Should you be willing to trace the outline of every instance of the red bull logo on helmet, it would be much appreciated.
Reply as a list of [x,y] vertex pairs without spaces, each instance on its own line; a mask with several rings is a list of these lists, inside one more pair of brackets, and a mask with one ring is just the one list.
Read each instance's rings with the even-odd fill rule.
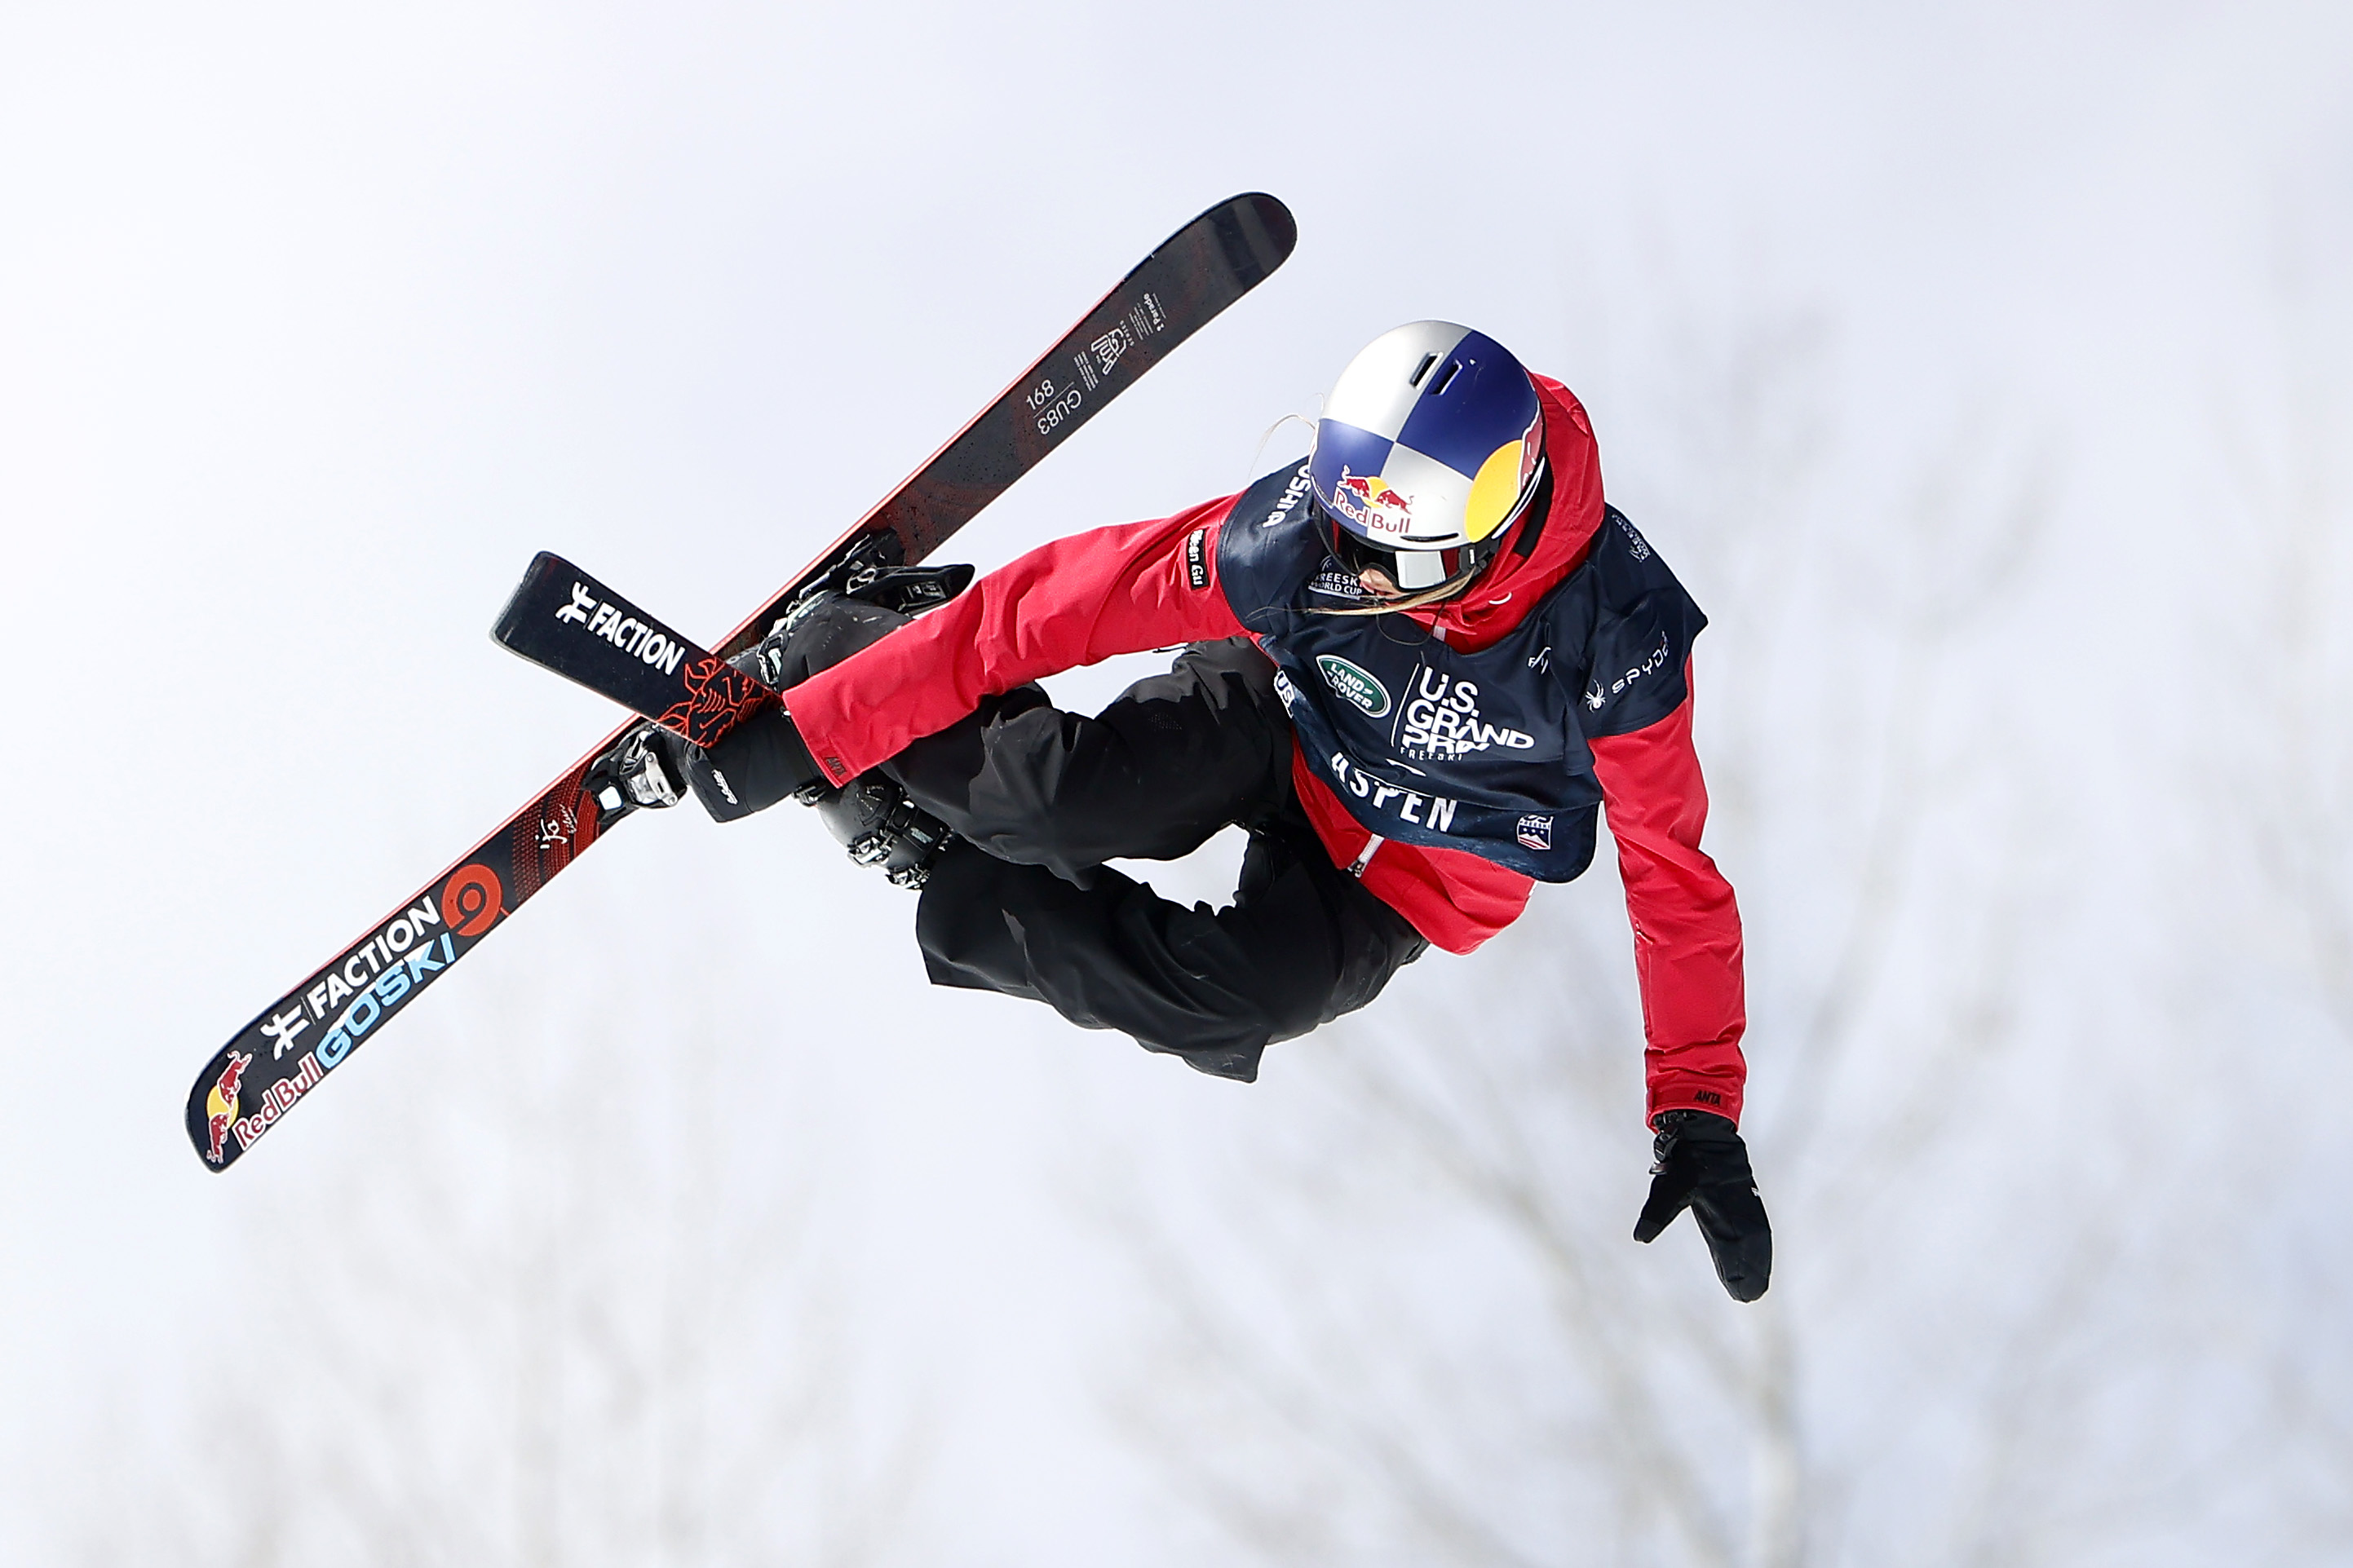
[[1372,533],[1402,537],[1411,530],[1411,497],[1402,495],[1377,476],[1355,476],[1345,467],[1334,489],[1333,505],[1345,520],[1355,523]]

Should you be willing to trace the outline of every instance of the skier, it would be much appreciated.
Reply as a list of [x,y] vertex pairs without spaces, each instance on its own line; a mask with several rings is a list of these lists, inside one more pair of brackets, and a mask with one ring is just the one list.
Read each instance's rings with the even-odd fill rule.
[[[1171,517],[1061,538],[1018,559],[917,620],[891,609],[892,581],[805,602],[749,656],[765,682],[790,694],[704,752],[662,729],[637,734],[612,765],[638,805],[670,805],[690,793],[718,820],[735,820],[794,795],[818,805],[854,854],[921,888],[916,935],[933,982],[1042,1000],[1081,1026],[1114,1028],[1208,1073],[1251,1082],[1264,1048],[1364,1005],[1430,944],[1467,953],[1518,917],[1535,881],[1568,882],[1587,869],[1605,805],[1625,886],[1643,1004],[1653,1183],[1634,1233],[1645,1243],[1690,1206],[1729,1294],[1753,1301],[1769,1280],[1770,1231],[1737,1127],[1744,1087],[1742,942],[1734,892],[1699,846],[1707,800],[1691,738],[1690,646],[1705,619],[1645,539],[1603,497],[1596,442],[1579,401],[1478,331],[1425,321],[1388,331],[1351,361],[1330,393],[1306,462]],[[1235,901],[1217,912],[1165,900],[1105,861],[1182,858],[1229,824],[1250,836]],[[1106,657],[1185,643],[1169,673],[1141,680],[1092,719],[1055,710],[1034,680]]]

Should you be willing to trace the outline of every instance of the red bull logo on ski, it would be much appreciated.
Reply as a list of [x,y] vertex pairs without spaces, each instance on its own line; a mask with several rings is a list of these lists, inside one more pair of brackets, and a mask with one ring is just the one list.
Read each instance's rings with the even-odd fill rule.
[[[240,1152],[251,1146],[272,1124],[322,1079],[326,1070],[319,1062],[315,1052],[304,1052],[293,1075],[267,1084],[259,1095],[260,1104],[250,1115],[236,1118],[227,1129],[234,1131]],[[216,1118],[212,1137],[214,1153],[208,1156],[217,1164],[223,1142],[222,1123]]]
[[1398,491],[1378,476],[1355,476],[1345,467],[1334,490],[1334,507],[1345,519],[1373,533],[1403,536],[1410,531],[1412,498]]
[[239,1110],[240,1087],[244,1074],[251,1067],[252,1054],[231,1050],[228,1061],[206,1097],[208,1143],[206,1159],[216,1165],[223,1163],[227,1139]]

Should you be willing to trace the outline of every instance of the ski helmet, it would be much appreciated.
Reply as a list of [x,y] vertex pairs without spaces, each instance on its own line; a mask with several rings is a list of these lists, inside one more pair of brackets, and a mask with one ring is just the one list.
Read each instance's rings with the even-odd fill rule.
[[1334,386],[1317,425],[1309,470],[1315,501],[1329,524],[1336,554],[1356,567],[1377,565],[1406,592],[1458,589],[1489,563],[1538,489],[1543,461],[1543,417],[1535,385],[1516,359],[1492,338],[1457,324],[1428,320],[1401,326],[1376,339],[1349,363]]

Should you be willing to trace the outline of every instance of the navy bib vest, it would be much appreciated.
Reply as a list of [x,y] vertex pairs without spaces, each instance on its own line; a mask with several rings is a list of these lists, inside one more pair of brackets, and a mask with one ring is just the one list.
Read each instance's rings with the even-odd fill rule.
[[1587,739],[1635,731],[1670,714],[1685,698],[1685,659],[1705,617],[1633,526],[1611,507],[1581,563],[1496,645],[1474,654],[1453,649],[1403,615],[1339,616],[1317,612],[1366,605],[1354,575],[1329,553],[1303,466],[1262,478],[1238,500],[1220,530],[1217,569],[1229,608],[1278,666],[1276,682],[1306,762],[1368,832],[1402,842],[1466,851],[1543,881],[1570,881],[1591,861],[1601,795]]

